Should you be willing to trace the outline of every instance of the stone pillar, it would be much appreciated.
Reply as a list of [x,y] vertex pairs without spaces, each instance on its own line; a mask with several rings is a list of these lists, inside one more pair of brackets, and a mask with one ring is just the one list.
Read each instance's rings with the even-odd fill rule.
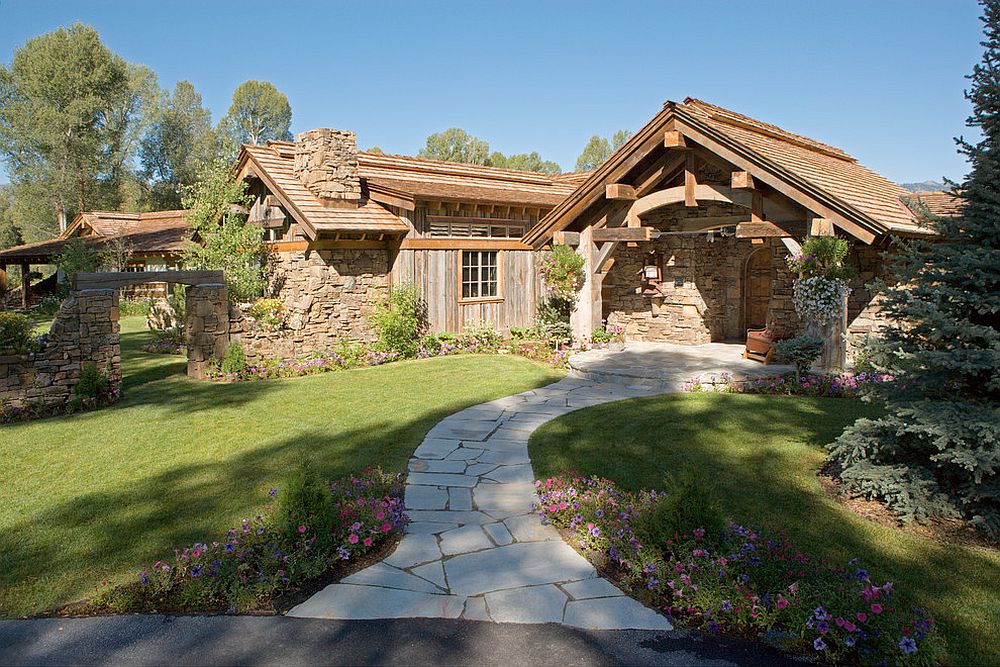
[[186,295],[186,340],[188,355],[188,363],[187,374],[198,379],[205,379],[208,366],[213,359],[221,361],[225,356],[229,342],[230,319],[227,287],[223,284],[189,286]]
[[584,283],[577,296],[576,304],[571,314],[570,321],[575,342],[589,341],[594,331],[601,326],[603,312],[602,295],[602,284],[604,275],[596,273],[597,249],[592,239],[593,229],[588,226],[580,235],[580,242],[576,252],[584,257]]

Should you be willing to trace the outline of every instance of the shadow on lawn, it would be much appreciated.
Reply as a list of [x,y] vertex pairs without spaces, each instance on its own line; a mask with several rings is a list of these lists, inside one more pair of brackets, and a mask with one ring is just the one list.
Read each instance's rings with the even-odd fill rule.
[[[879,576],[893,581],[917,603],[935,611],[955,646],[992,641],[983,636],[985,617],[1000,612],[989,592],[1000,587],[997,556],[986,551],[947,545],[873,524],[837,504],[821,492],[815,474],[826,458],[824,445],[834,440],[855,418],[874,415],[874,407],[841,399],[806,400],[782,397],[733,395],[673,396],[640,399],[597,407],[551,422],[532,438],[530,449],[537,476],[557,474],[562,468],[611,478],[627,489],[663,488],[665,477],[694,467],[713,483],[725,513],[738,522],[784,532],[802,549],[842,565],[856,555]],[[609,438],[615,443],[615,456],[606,456]]]
[[[394,423],[387,420],[363,430],[344,431],[331,440],[329,432],[298,433],[265,448],[246,451],[226,459],[178,467],[111,492],[85,492],[22,520],[0,534],[0,592],[0,614],[9,615],[3,600],[7,595],[34,598],[27,589],[44,589],[46,599],[67,600],[79,593],[81,582],[77,576],[46,577],[47,572],[78,574],[82,566],[94,568],[89,576],[95,586],[108,573],[126,565],[140,569],[159,558],[172,556],[173,548],[222,538],[228,528],[237,526],[241,517],[251,518],[267,505],[266,488],[279,485],[285,474],[303,458],[310,457],[324,477],[331,480],[351,473],[370,463],[385,459],[384,450],[399,450],[399,442],[412,442],[411,451],[418,443],[422,432],[447,415],[447,411],[430,412],[414,423]],[[79,539],[81,531],[89,535],[87,540]]]

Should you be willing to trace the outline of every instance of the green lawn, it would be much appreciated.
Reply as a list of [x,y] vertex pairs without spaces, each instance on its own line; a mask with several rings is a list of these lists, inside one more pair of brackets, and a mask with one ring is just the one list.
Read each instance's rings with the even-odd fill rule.
[[374,463],[399,472],[427,430],[443,417],[464,407],[553,382],[564,373],[515,356],[456,356],[282,380],[225,385],[193,381],[183,375],[185,363],[181,357],[147,354],[138,349],[148,336],[139,317],[123,322],[124,398],[118,406],[94,412],[0,427],[0,614],[11,616],[25,615],[85,596],[105,576],[120,581],[178,545],[213,537],[259,510],[267,490],[303,457],[310,456],[330,479]]
[[565,469],[608,477],[628,489],[663,488],[664,475],[691,467],[699,468],[712,481],[727,515],[746,524],[784,530],[805,550],[842,563],[857,555],[879,576],[892,581],[935,615],[948,641],[951,661],[957,664],[996,664],[1000,658],[1000,642],[995,632],[1000,613],[1000,552],[951,546],[869,522],[843,508],[822,493],[815,474],[827,458],[822,445],[833,440],[845,426],[872,409],[857,401],[717,394],[683,394],[631,400],[578,411],[544,425],[529,442],[536,477],[552,476]]

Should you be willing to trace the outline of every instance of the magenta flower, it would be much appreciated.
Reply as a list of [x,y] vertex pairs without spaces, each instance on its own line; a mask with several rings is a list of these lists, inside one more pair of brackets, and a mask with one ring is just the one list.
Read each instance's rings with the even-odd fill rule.
[[357,534],[351,533],[348,538],[348,542],[352,544],[357,544],[359,540],[359,536]]
[[300,533],[304,533],[307,531],[307,527],[304,525],[299,525],[298,528],[298,532]]

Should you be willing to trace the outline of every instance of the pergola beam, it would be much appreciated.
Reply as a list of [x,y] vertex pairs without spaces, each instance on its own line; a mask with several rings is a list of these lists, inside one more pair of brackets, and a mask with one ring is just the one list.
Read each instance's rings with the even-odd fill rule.
[[594,243],[615,242],[641,242],[653,240],[659,237],[659,231],[651,227],[612,227],[593,230],[592,239]]
[[733,171],[731,177],[731,187],[734,189],[755,189],[755,184],[752,175],[747,171]]
[[678,149],[683,150],[688,148],[686,141],[683,134],[676,130],[668,130],[664,132],[663,144],[665,148],[672,149]]
[[618,183],[606,184],[606,199],[610,200],[627,201],[633,201],[638,198],[635,189],[629,185]]

